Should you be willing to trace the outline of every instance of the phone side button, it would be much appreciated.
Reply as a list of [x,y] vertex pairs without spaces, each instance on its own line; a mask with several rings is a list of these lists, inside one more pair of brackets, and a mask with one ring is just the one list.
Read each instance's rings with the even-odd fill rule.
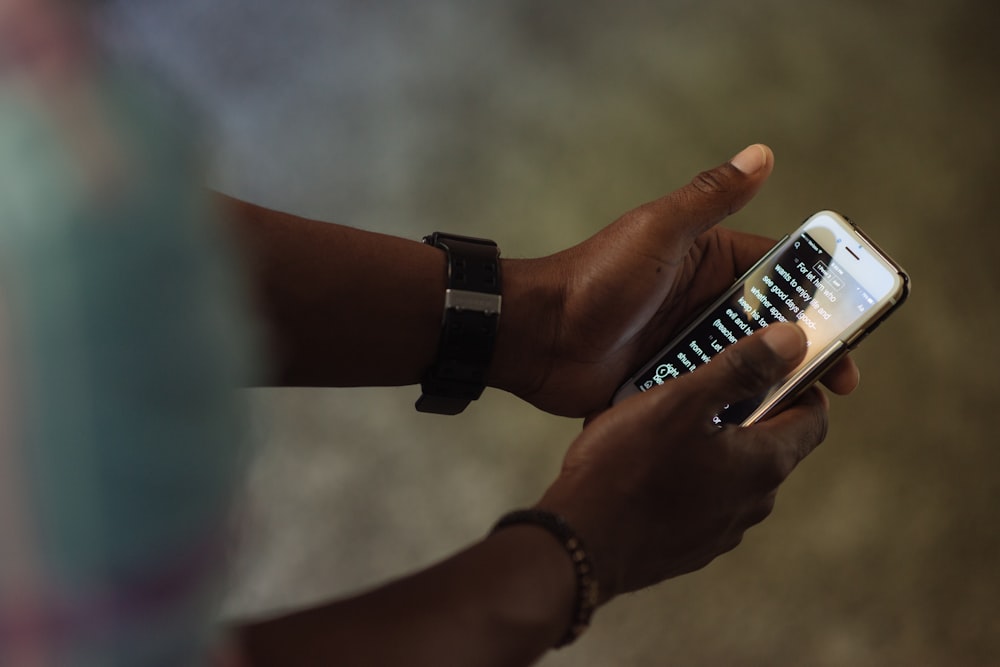
[[851,341],[845,343],[848,350],[853,350],[866,338],[870,335],[870,331],[866,332],[862,332]]
[[866,330],[859,332],[854,339],[846,343],[848,349],[851,350],[855,349],[858,345],[870,335],[884,322],[885,318],[883,317],[874,323],[871,327]]

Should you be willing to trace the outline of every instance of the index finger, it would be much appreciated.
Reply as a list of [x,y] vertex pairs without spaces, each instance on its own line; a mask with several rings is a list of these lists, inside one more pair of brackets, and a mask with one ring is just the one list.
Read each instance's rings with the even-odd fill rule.
[[851,393],[858,385],[860,381],[860,372],[858,366],[849,355],[846,355],[821,377],[821,382],[836,394],[845,395]]

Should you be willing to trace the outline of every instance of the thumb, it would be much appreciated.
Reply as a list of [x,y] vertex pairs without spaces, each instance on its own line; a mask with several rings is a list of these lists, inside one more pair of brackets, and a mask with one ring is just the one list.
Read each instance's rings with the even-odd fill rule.
[[773,169],[774,157],[770,148],[762,144],[754,144],[744,149],[728,162],[698,174],[685,186],[645,206],[655,219],[668,221],[661,229],[661,233],[674,238],[679,232],[694,238],[741,208],[752,199],[767,179]]
[[719,413],[723,407],[763,394],[794,369],[804,356],[807,348],[806,335],[792,323],[777,323],[759,331],[722,352],[703,368],[689,376],[689,392],[692,399],[691,408],[703,414],[709,419]]

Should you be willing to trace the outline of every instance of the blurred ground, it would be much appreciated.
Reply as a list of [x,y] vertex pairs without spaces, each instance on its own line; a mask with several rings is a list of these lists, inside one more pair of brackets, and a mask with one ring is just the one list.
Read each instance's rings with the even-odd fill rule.
[[[1000,493],[996,419],[999,317],[991,302],[999,234],[994,208],[1000,167],[997,13],[987,2],[849,1],[581,2],[340,1],[124,0],[110,7],[109,32],[198,101],[213,127],[214,185],[233,194],[292,212],[416,238],[437,229],[495,238],[507,256],[538,255],[575,243],[636,204],[665,193],[752,142],[767,141],[777,153],[777,168],[767,188],[730,225],[778,236],[821,207],[851,215],[907,267],[915,282],[912,301],[857,353],[864,381],[855,396],[834,400],[831,437],[784,488],[772,519],[748,534],[742,546],[703,571],[609,605],[578,645],[544,659],[542,665],[991,665],[1000,656],[1000,539],[994,512]],[[365,587],[432,561],[479,537],[501,512],[537,498],[580,424],[539,414],[511,397],[491,391],[465,415],[452,419],[415,414],[413,388],[361,390],[258,390],[250,393],[264,443],[248,484],[246,531],[228,610],[237,615],[294,605]]]

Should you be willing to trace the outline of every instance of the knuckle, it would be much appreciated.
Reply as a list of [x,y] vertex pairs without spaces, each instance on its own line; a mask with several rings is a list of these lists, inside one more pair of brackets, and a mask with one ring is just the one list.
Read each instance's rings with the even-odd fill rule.
[[796,458],[791,454],[786,452],[770,457],[766,463],[762,465],[758,471],[758,489],[769,491],[776,489],[784,482],[794,469],[797,462]]
[[701,172],[694,177],[689,185],[695,190],[703,194],[714,195],[728,193],[731,189],[728,181],[718,168]]
[[827,411],[818,409],[814,413],[812,430],[813,434],[812,443],[803,453],[803,457],[824,441],[828,433],[829,423]]
[[653,206],[649,205],[645,205],[631,212],[628,218],[629,230],[636,234],[641,235],[646,234],[649,230],[654,229],[661,223],[661,218]]
[[803,431],[803,436],[800,442],[800,459],[803,458],[817,446],[824,441],[828,433],[829,423],[827,405],[827,401],[819,390],[815,387],[809,389],[805,395],[800,399],[800,403],[805,409],[804,417],[806,426]]
[[722,553],[727,553],[734,550],[742,543],[744,536],[743,532],[737,532],[729,537],[719,550]]
[[649,202],[633,209],[622,215],[615,223],[599,233],[602,237],[602,243],[614,243],[623,239],[633,239],[637,237],[642,237],[660,224],[662,216],[658,213],[656,206],[657,202]]
[[769,517],[773,511],[775,503],[775,492],[772,491],[764,496],[748,513],[746,517],[747,526],[749,527],[760,523]]
[[826,437],[828,426],[828,417],[823,400],[809,398],[808,394],[791,410],[795,413],[786,417],[782,415],[784,423],[778,429],[746,429],[738,432],[746,437],[741,450],[745,459],[744,469],[748,476],[748,490],[772,494],[792,473],[801,461],[813,451]]
[[795,446],[782,451],[779,455],[775,456],[773,464],[773,473],[778,483],[775,487],[782,483],[789,477],[803,457],[807,446],[803,441],[798,441]]
[[773,449],[772,454],[763,462],[759,471],[761,487],[775,489],[787,479],[802,460],[811,453],[822,440],[823,432],[825,428],[825,419],[821,419],[819,423],[793,440]]
[[749,490],[758,493],[772,493],[784,482],[794,469],[800,459],[799,453],[803,447],[797,442],[794,447],[788,447],[788,443],[776,443],[772,441],[762,441],[755,438],[749,444],[748,456],[750,463],[747,467],[749,478]]

